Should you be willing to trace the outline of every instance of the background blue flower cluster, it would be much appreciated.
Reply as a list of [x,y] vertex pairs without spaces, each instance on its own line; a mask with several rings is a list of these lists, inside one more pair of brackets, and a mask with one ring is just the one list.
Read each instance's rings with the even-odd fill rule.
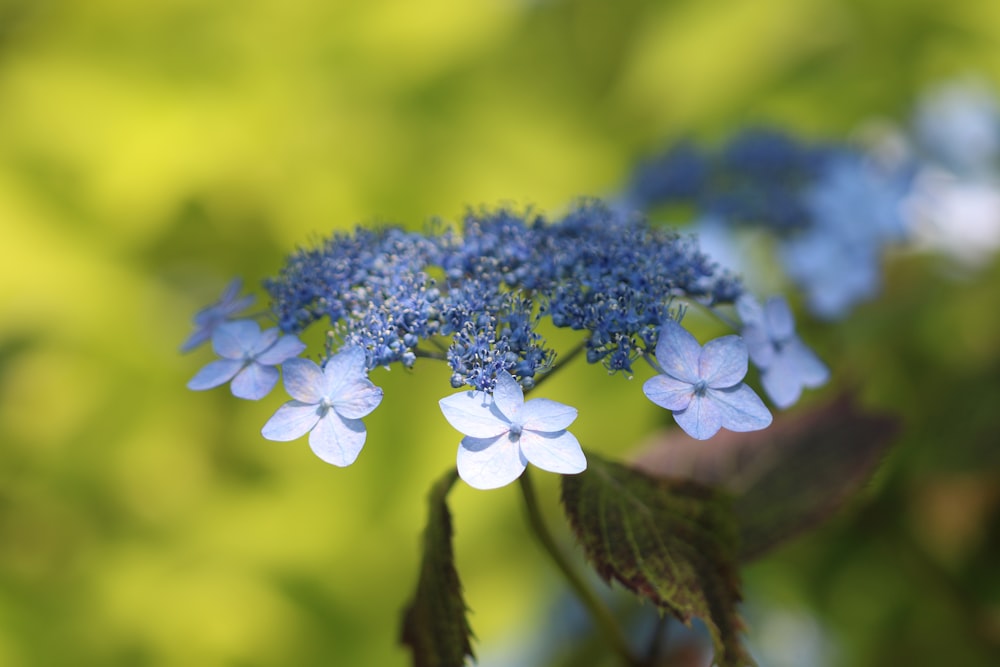
[[885,250],[909,236],[903,208],[917,166],[908,160],[882,164],[871,154],[849,144],[808,142],[779,130],[758,128],[742,131],[718,147],[698,145],[687,139],[637,167],[622,204],[647,210],[659,207],[678,208],[690,219],[702,219],[734,230],[753,227],[765,229],[779,244],[778,256],[788,276],[802,290],[813,313],[827,319],[844,317],[856,303],[872,298],[881,285],[881,263]]

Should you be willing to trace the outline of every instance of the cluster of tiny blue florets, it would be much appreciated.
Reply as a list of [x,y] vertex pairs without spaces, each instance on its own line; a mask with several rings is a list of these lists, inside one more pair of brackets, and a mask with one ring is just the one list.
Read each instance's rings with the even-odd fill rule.
[[393,228],[336,235],[316,249],[299,251],[291,257],[279,276],[266,283],[281,330],[294,335],[316,320],[326,318],[344,343],[364,348],[369,368],[399,362],[409,368],[419,355],[418,344],[426,340],[445,349],[454,385],[490,391],[500,371],[511,373],[526,387],[549,368],[554,356],[537,330],[540,319],[548,315],[554,325],[588,332],[586,343],[588,361],[604,363],[609,370],[630,373],[633,360],[656,344],[659,328],[679,296],[709,305],[732,302],[743,293],[739,280],[718,268],[689,237],[651,227],[645,219],[624,215],[596,202],[584,202],[554,222],[532,213],[520,214],[506,209],[468,213],[459,231],[441,225],[422,234]]

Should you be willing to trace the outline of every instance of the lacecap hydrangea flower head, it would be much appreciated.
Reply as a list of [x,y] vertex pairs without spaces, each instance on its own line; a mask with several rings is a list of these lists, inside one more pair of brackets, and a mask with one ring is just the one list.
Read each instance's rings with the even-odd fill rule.
[[[654,402],[672,411],[679,426],[696,438],[708,438],[720,428],[748,430],[766,427],[772,416],[744,379],[748,348],[737,335],[711,341],[702,348],[677,320],[688,305],[712,310],[731,304],[745,294],[740,281],[700,252],[693,238],[651,226],[644,218],[617,212],[597,202],[584,202],[557,220],[505,210],[469,212],[458,228],[438,224],[422,233],[389,226],[332,235],[318,246],[293,252],[277,276],[265,281],[280,338],[244,320],[216,325],[213,342],[225,365],[194,388],[216,386],[249,369],[264,379],[253,382],[252,398],[260,398],[276,381],[279,367],[292,400],[281,406],[261,431],[266,438],[284,441],[306,436],[319,458],[341,467],[354,463],[366,441],[363,419],[379,405],[383,393],[367,376],[374,368],[435,362],[449,365],[452,382],[438,402],[444,418],[464,435],[457,450],[457,473],[473,487],[494,488],[513,482],[529,464],[560,474],[580,473],[587,465],[581,442],[568,430],[578,411],[554,398],[525,398],[540,382],[582,353],[587,362],[630,377],[638,360],[648,360],[659,375],[647,383],[645,392]],[[301,358],[297,335],[322,319],[329,335],[317,362]],[[537,328],[545,317],[555,326],[580,331],[579,345],[569,350],[552,350]],[[243,300],[229,291],[216,309],[224,321]],[[236,332],[240,345],[222,344]],[[636,391],[628,385],[619,385],[614,391]]]

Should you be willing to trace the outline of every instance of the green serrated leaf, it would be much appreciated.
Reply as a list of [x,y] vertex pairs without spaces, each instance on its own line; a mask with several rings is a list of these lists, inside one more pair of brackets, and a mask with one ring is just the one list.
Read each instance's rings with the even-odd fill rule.
[[851,399],[842,398],[823,409],[811,414],[783,439],[773,465],[761,471],[753,482],[746,485],[739,497],[737,516],[740,526],[742,559],[749,560],[759,557],[785,541],[825,521],[846,503],[869,480],[898,433],[898,419],[862,412]]
[[590,562],[606,581],[614,580],[686,623],[692,616],[703,619],[710,632],[715,648],[715,662],[721,667],[741,667],[754,664],[741,641],[743,624],[736,611],[741,595],[737,564],[738,542],[736,526],[728,496],[697,482],[658,479],[641,472],[587,453],[588,469],[582,474],[562,477],[562,499],[569,521]]
[[467,609],[462,594],[461,585],[454,562],[451,517],[445,500],[458,475],[453,472],[433,487],[429,497],[429,518],[424,532],[422,563],[415,597],[404,611],[401,638],[402,643],[411,647],[414,667],[463,667],[467,657],[474,657],[471,645],[472,632],[467,620]]
[[721,432],[708,442],[696,441],[678,432],[665,437],[636,460],[637,466],[655,476],[683,477],[726,489],[732,494],[740,532],[741,560],[748,561],[759,557],[832,516],[869,481],[891,445],[899,429],[898,419],[865,411],[846,393],[826,404],[780,416],[769,429],[746,433]]

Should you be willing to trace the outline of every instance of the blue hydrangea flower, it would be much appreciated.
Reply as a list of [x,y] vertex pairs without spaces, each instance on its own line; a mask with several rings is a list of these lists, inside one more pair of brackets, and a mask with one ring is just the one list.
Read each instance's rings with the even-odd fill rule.
[[242,288],[242,281],[237,278],[230,283],[223,293],[219,301],[199,311],[193,319],[196,329],[181,346],[181,352],[188,352],[199,346],[210,339],[215,330],[222,324],[247,308],[253,303],[254,297],[250,295],[241,298],[237,298]]
[[457,467],[460,478],[476,489],[493,489],[509,484],[521,475],[529,462],[547,471],[565,474],[579,473],[586,469],[586,458],[576,438],[566,430],[577,416],[577,409],[548,399],[538,398],[525,401],[522,388],[508,372],[502,372],[497,375],[495,388],[492,397],[485,392],[467,391],[441,399],[439,403],[443,414],[450,424],[465,435],[458,449]]
[[381,402],[384,393],[367,378],[365,351],[353,345],[342,350],[330,358],[322,369],[312,361],[305,359],[291,359],[283,365],[285,388],[294,400],[284,403],[262,428],[262,435],[271,441],[291,441],[309,433],[310,447],[317,456],[327,462],[340,467],[348,466],[356,460],[366,440],[366,429],[361,419],[371,413]]
[[644,210],[663,205],[691,206],[698,215],[715,215],[735,226],[749,225],[766,227],[780,234],[808,227],[811,221],[800,197],[801,190],[816,179],[831,159],[844,150],[841,146],[830,144],[808,145],[779,130],[761,127],[744,130],[719,148],[703,148],[686,141],[677,144],[659,158],[641,165],[634,174],[627,201]]
[[823,228],[814,228],[803,234],[785,241],[779,248],[779,258],[787,274],[805,294],[807,305],[814,315],[829,320],[843,317],[858,303],[872,298],[877,294],[881,284],[879,261],[880,247],[871,242],[864,240],[854,243]]
[[785,240],[781,247],[781,257],[787,273],[806,294],[809,307],[816,315],[826,318],[842,317],[855,304],[876,294],[880,286],[880,257],[886,246],[905,237],[908,233],[906,220],[902,212],[902,203],[911,186],[910,173],[884,173],[859,155],[850,155],[831,162],[824,174],[802,196],[813,224],[808,230]]
[[659,340],[655,349],[655,357],[663,374],[652,377],[643,385],[643,391],[652,402],[671,411],[677,424],[692,437],[701,440],[709,439],[721,428],[739,432],[759,430],[768,426],[772,420],[771,414],[758,396],[742,381],[748,369],[748,354],[746,345],[739,336],[727,336],[710,341],[703,348],[692,335],[673,319],[668,319],[663,322]]
[[201,369],[186,385],[193,390],[207,390],[232,381],[231,388],[233,395],[243,399],[258,400],[267,395],[277,382],[279,375],[276,366],[300,354],[307,347],[295,335],[281,336],[277,328],[272,328],[262,331],[257,323],[251,320],[238,320],[219,325],[212,336],[213,350],[224,359],[212,362]]
[[793,315],[785,299],[781,297],[770,297],[762,307],[751,295],[744,295],[737,303],[737,308],[744,325],[742,334],[747,346],[750,358],[761,371],[761,382],[767,394],[778,408],[786,409],[797,402],[804,388],[816,388],[826,383],[829,378],[829,370],[815,354],[796,334]]

